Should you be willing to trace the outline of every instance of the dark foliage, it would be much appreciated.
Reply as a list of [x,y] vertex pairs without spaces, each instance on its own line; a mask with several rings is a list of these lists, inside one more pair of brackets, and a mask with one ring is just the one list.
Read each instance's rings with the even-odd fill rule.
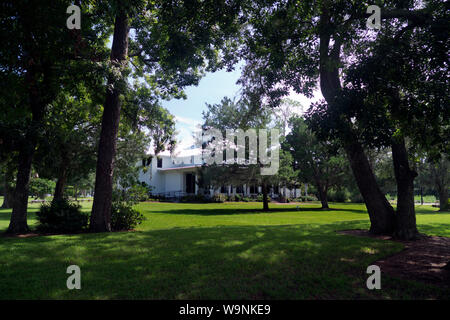
[[70,202],[66,199],[58,199],[60,200],[55,200],[50,203],[44,203],[37,214],[38,219],[40,223],[38,227],[39,230],[45,232],[54,232],[61,233],[65,232],[70,233],[82,232],[88,226],[89,215],[80,211],[81,206]]

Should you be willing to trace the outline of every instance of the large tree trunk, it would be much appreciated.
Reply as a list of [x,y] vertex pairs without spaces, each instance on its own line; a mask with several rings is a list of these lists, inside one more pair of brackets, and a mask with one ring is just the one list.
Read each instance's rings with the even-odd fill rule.
[[13,210],[12,213],[9,226],[6,232],[10,234],[19,234],[26,233],[30,230],[27,224],[27,218],[28,196],[31,168],[35,145],[31,141],[19,151],[19,161],[17,179],[14,194]]
[[[118,87],[119,81],[110,77],[108,80],[108,88],[106,96],[102,121],[102,126],[99,145],[93,206],[90,222],[90,230],[93,232],[104,232],[111,231],[111,227],[110,223],[111,217],[112,186],[113,182],[114,159],[116,152],[116,146],[120,117],[120,102],[119,97],[121,93]],[[116,16],[112,48],[110,60],[116,67],[123,68],[127,64],[128,45],[129,25],[128,16],[123,12]]]
[[[40,128],[45,114],[46,101],[51,101],[51,94],[49,94],[49,89],[46,87],[50,82],[51,65],[42,63],[44,80],[41,88],[38,86],[36,78],[36,66],[31,65],[27,71],[25,78],[28,85],[28,91],[30,107],[32,115],[32,120],[20,149],[18,157],[18,170],[14,195],[13,208],[9,226],[6,233],[13,234],[27,233],[29,230],[27,223],[27,214],[28,200],[29,184],[32,162],[38,140],[38,136],[41,130]],[[46,95],[45,100],[42,95]]]
[[322,209],[329,209],[327,193],[328,191],[328,187],[317,181],[316,180],[316,185],[318,192],[320,202],[321,200]]
[[56,183],[53,200],[60,200],[64,198],[64,189],[66,184],[67,178],[67,169],[65,164],[64,163],[60,169],[59,176]]
[[263,210],[265,211],[269,211],[268,198],[268,191],[267,184],[265,183],[262,184],[263,203]]
[[404,140],[402,139],[399,141],[394,141],[392,144],[392,149],[394,169],[397,186],[397,191],[398,195],[396,215],[396,228],[394,234],[396,238],[407,240],[417,239],[418,233],[418,229],[417,231],[414,201],[414,178],[418,175],[415,171],[410,169],[407,152]]
[[448,190],[447,186],[444,185],[443,187],[439,188],[439,197],[440,207],[439,211],[447,211],[449,210],[448,199],[449,197]]
[[58,176],[58,178],[55,187],[53,200],[60,200],[64,198],[64,189],[66,185],[68,174],[68,168],[70,168],[70,160],[67,154],[67,151],[62,147],[60,151],[61,151],[60,156],[61,154],[61,161],[59,165]]
[[[345,148],[354,175],[359,189],[364,199],[369,215],[371,223],[370,232],[376,234],[391,234],[394,230],[394,210],[385,197],[379,188],[372,170],[363,149],[356,136],[351,134],[351,122],[341,123],[345,127],[342,131],[350,131],[345,140]],[[341,46],[339,38],[335,39],[334,43],[331,42],[331,36],[332,24],[329,11],[329,1],[322,2],[322,13],[320,19],[320,44],[319,48],[320,60],[320,85],[322,93],[331,109],[335,107],[337,99],[341,96],[341,82],[339,74]]]
[[371,223],[370,232],[374,234],[392,234],[395,228],[395,221],[394,210],[387,200],[383,193],[381,192],[367,158],[360,143],[355,139],[353,142],[346,144],[345,149],[356,181],[367,208]]

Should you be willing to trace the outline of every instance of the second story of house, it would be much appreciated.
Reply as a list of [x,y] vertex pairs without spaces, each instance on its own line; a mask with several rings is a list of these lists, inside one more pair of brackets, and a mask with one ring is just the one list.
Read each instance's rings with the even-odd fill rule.
[[173,191],[172,189],[183,189],[185,176],[188,173],[195,174],[196,168],[201,166],[203,163],[201,148],[188,148],[181,151],[174,155],[165,152],[157,156],[153,155],[148,155],[146,158],[142,159],[142,163],[137,164],[140,168],[139,177],[139,181],[144,182],[149,185],[152,186],[155,193],[159,193]]

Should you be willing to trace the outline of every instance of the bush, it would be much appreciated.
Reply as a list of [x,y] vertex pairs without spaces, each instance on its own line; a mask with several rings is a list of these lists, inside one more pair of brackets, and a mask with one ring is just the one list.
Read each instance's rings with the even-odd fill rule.
[[[263,202],[263,196],[262,194],[258,194],[256,200],[258,202]],[[267,197],[268,202],[272,201],[271,200],[270,196],[267,196]]]
[[147,201],[150,199],[150,191],[149,193],[150,188],[143,183],[141,184],[136,184],[130,187],[123,189],[117,188],[113,189],[112,200],[114,202],[125,202],[129,203],[136,204],[140,202]]
[[122,202],[113,202],[111,210],[111,227],[113,231],[132,230],[138,225],[142,223],[145,219],[142,213],[133,208],[131,204]]
[[353,203],[364,203],[364,200],[362,196],[359,192],[360,191],[352,193],[350,195],[350,201]]
[[186,202],[203,203],[208,202],[207,198],[203,195],[202,194],[198,194],[196,195],[188,195],[184,196],[179,200],[182,202]]
[[318,200],[317,197],[316,197],[312,195],[307,195],[309,196],[301,196],[295,199],[294,200],[294,201],[299,202],[313,201],[317,201]]
[[328,192],[328,200],[331,202],[346,202],[349,197],[348,191],[340,189],[342,190],[333,191],[335,190],[333,190]]
[[211,199],[212,202],[217,203],[222,203],[226,201],[227,200],[227,196],[224,194],[214,194]]
[[81,206],[70,202],[66,199],[59,200],[55,200],[50,203],[45,203],[41,205],[39,212],[37,212],[37,217],[40,224],[37,229],[46,232],[66,232],[73,233],[80,232],[88,226],[89,215],[80,211]]
[[227,196],[227,200],[228,202],[232,202],[236,201],[236,199],[235,195],[231,195],[233,194]]

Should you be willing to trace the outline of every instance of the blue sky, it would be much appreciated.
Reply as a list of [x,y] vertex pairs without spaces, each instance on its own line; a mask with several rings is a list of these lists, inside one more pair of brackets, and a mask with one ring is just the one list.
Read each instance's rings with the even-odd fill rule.
[[[194,140],[192,136],[198,125],[202,123],[202,112],[206,110],[206,103],[211,104],[219,103],[223,97],[227,96],[231,98],[239,95],[240,88],[236,83],[240,76],[241,71],[239,65],[234,71],[230,72],[223,70],[213,73],[209,73],[201,79],[198,86],[191,86],[184,89],[188,99],[174,99],[170,101],[163,101],[163,106],[169,110],[177,119],[176,128],[178,133],[177,138],[178,143],[177,147],[177,151],[182,150],[192,145]],[[310,102],[321,98],[321,94],[317,91],[314,99],[310,100],[303,96],[293,93],[288,97],[294,100],[300,101],[306,110],[309,106]]]
[[240,75],[240,67],[231,72],[227,72],[223,70],[212,73],[207,73],[200,81],[198,86],[191,86],[184,89],[188,99],[175,99],[168,101],[163,101],[162,105],[170,111],[175,116],[177,121],[176,128],[178,132],[178,141],[179,147],[176,149],[182,149],[188,147],[193,143],[192,134],[198,124],[202,123],[202,112],[206,110],[206,103],[212,104],[219,103],[223,97],[227,96],[231,98],[238,95],[239,91],[239,87],[236,83]]

